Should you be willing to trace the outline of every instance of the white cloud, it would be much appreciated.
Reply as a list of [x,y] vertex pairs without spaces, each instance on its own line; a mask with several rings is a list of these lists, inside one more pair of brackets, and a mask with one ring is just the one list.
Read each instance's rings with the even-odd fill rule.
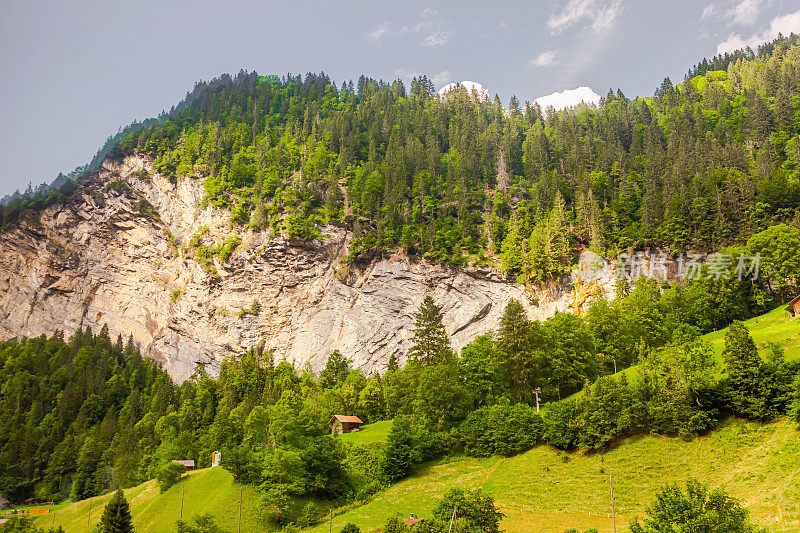
[[730,25],[753,25],[755,22],[761,8],[762,0],[742,0],[725,13]]
[[621,0],[615,0],[604,6],[600,7],[592,24],[592,28],[596,31],[605,31],[611,29],[613,26],[615,21],[622,11],[622,4]]
[[604,31],[611,28],[622,11],[622,0],[613,0],[604,4],[598,4],[597,0],[568,0],[561,11],[551,15],[547,22],[547,26],[553,34],[557,34],[583,21],[587,21],[594,31]]
[[760,32],[755,32],[748,37],[744,37],[739,34],[731,33],[728,38],[717,45],[717,54],[721,54],[750,46],[754,50],[761,44],[774,39],[780,34],[787,36],[793,33],[800,33],[800,10],[795,12],[773,18],[768,28]]
[[389,31],[389,27],[390,25],[388,21],[384,21],[380,26],[371,32],[367,33],[367,37],[375,42],[380,41],[384,34]]
[[423,46],[430,47],[441,46],[448,43],[453,32],[447,31],[436,31],[427,36],[423,39],[421,43]]
[[430,7],[425,9],[421,12],[419,21],[415,24],[411,26],[405,25],[398,31],[403,34],[414,34],[421,33],[426,34],[419,43],[423,46],[430,47],[441,46],[447,44],[452,36],[453,32],[449,30],[450,24],[439,12]]
[[450,71],[444,70],[434,75],[431,79],[435,87],[441,87],[449,83],[452,79],[452,75]]
[[[441,87],[448,84],[452,80],[452,75],[450,71],[444,70],[435,74],[429,78],[435,87]],[[403,80],[409,87],[413,78],[421,76],[422,74],[416,71],[411,71],[403,68],[399,68],[394,71],[395,76]]]
[[543,52],[542,52],[530,60],[530,65],[536,67],[545,67],[554,65],[558,63],[557,54],[558,56],[558,50],[548,50]]
[[572,89],[566,90],[537,98],[535,101],[545,110],[548,106],[553,106],[557,111],[568,107],[572,107],[582,102],[589,104],[594,103],[598,103],[601,97],[590,88],[585,86]]
[[715,4],[711,3],[704,8],[701,15],[700,20],[704,21],[708,19],[715,14],[716,8]]

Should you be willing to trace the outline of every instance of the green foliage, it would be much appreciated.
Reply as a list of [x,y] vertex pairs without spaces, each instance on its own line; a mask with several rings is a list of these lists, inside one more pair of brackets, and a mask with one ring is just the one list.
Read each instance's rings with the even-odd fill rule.
[[434,508],[432,514],[435,519],[445,523],[451,520],[454,508],[456,509],[457,525],[457,530],[474,533],[500,533],[500,522],[505,515],[496,508],[493,497],[479,490],[471,491],[465,491],[459,488],[452,488],[444,495]]
[[213,518],[210,514],[203,514],[198,516],[194,516],[190,521],[177,520],[176,525],[178,533],[224,533],[223,529],[217,526]]
[[635,519],[631,525],[631,533],[659,533],[667,531],[676,531],[680,532],[701,531],[709,533],[755,533],[767,530],[754,526],[748,518],[748,513],[738,502],[731,498],[721,489],[710,490],[707,486],[693,479],[688,479],[685,492],[677,485],[667,486],[658,493],[655,500],[647,509],[647,517],[642,523]]
[[383,475],[388,481],[393,482],[405,478],[410,472],[412,467],[416,461],[416,457],[414,436],[411,429],[411,420],[404,417],[399,417],[394,420],[385,448],[382,469]]
[[103,533],[132,533],[134,530],[129,505],[123,494],[122,490],[118,490],[106,505],[101,519],[102,529]]
[[430,295],[426,295],[415,317],[412,344],[408,354],[410,359],[423,364],[433,364],[445,362],[451,360],[453,356],[450,340],[443,323],[441,309],[434,301]]
[[160,467],[158,469],[156,473],[156,478],[159,484],[160,492],[165,492],[182,478],[185,472],[185,467],[181,464],[170,461],[165,463]]
[[354,524],[348,522],[340,531],[340,533],[360,533],[360,528]]
[[180,289],[175,289],[171,294],[170,299],[170,303],[173,304],[177,301],[180,296],[181,296],[182,292]]

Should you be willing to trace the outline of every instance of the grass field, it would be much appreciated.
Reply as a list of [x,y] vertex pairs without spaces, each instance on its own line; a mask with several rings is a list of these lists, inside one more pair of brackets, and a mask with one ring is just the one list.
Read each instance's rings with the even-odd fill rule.
[[[613,473],[618,527],[622,532],[631,518],[642,512],[657,490],[666,483],[685,480],[689,476],[725,489],[744,503],[759,523],[772,526],[774,531],[800,531],[800,441],[795,423],[785,420],[765,425],[732,420],[710,435],[690,441],[652,436],[631,437],[604,454],[562,453],[544,445],[516,457],[479,459],[461,458],[424,465],[413,476],[378,495],[370,502],[333,517],[333,531],[339,531],[347,521],[357,524],[365,531],[373,531],[381,527],[387,517],[396,514],[406,517],[412,512],[422,517],[428,516],[435,501],[451,487],[480,488],[493,495],[506,516],[501,527],[510,532],[562,532],[571,526],[583,530],[594,526],[602,532],[611,532],[609,485],[609,475]],[[314,528],[313,533],[327,532],[328,522]],[[775,526],[776,516],[782,521]]]
[[361,427],[360,431],[353,433],[346,433],[339,436],[342,441],[357,444],[371,444],[386,441],[392,426],[392,421],[380,421],[374,423],[365,425]]
[[[236,531],[240,490],[243,490],[242,519],[242,532],[266,531],[259,518],[261,506],[259,495],[254,487],[235,484],[231,474],[221,467],[194,471],[163,494],[159,494],[159,488],[154,480],[123,491],[130,503],[136,532],[140,533],[176,531],[175,523],[180,517],[182,491],[184,495],[183,517],[187,520],[194,516],[208,512],[214,516],[217,524],[227,531]],[[54,508],[54,513],[36,518],[36,524],[40,527],[49,527],[53,524],[63,526],[68,533],[78,533],[90,531],[88,523],[93,527],[100,519],[104,506],[110,498],[111,494],[78,502],[62,504]],[[91,503],[91,519],[88,518]]]

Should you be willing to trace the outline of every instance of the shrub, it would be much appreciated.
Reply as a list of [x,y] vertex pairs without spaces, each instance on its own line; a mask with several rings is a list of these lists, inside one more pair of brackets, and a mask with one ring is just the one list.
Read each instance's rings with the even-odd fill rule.
[[167,491],[172,486],[179,481],[185,472],[185,467],[181,464],[173,462],[163,464],[158,470],[156,477],[162,493]]

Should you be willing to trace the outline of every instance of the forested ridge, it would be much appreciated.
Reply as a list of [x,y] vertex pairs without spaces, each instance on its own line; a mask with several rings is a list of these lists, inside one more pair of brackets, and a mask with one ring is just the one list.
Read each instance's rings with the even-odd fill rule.
[[[800,194],[797,178],[800,123],[800,45],[795,35],[763,45],[756,54],[748,49],[699,63],[678,86],[666,78],[652,97],[630,100],[620,91],[610,91],[597,108],[583,105],[561,112],[521,103],[514,96],[505,109],[498,98],[483,101],[463,90],[439,98],[427,77],[414,78],[408,90],[400,80],[390,83],[363,77],[337,88],[326,74],[266,76],[243,72],[199,83],[183,102],[158,120],[132,125],[101,150],[110,158],[138,152],[154,157],[156,170],[175,179],[193,175],[205,177],[206,201],[231,210],[234,224],[285,232],[290,237],[308,240],[319,236],[318,224],[343,223],[355,233],[350,261],[398,246],[446,264],[483,263],[498,255],[502,267],[526,283],[560,275],[573,263],[577,246],[587,246],[609,257],[624,250],[657,247],[674,253],[687,250],[710,251],[742,242],[771,224],[795,221]],[[5,221],[14,220],[23,204],[5,208]]]

